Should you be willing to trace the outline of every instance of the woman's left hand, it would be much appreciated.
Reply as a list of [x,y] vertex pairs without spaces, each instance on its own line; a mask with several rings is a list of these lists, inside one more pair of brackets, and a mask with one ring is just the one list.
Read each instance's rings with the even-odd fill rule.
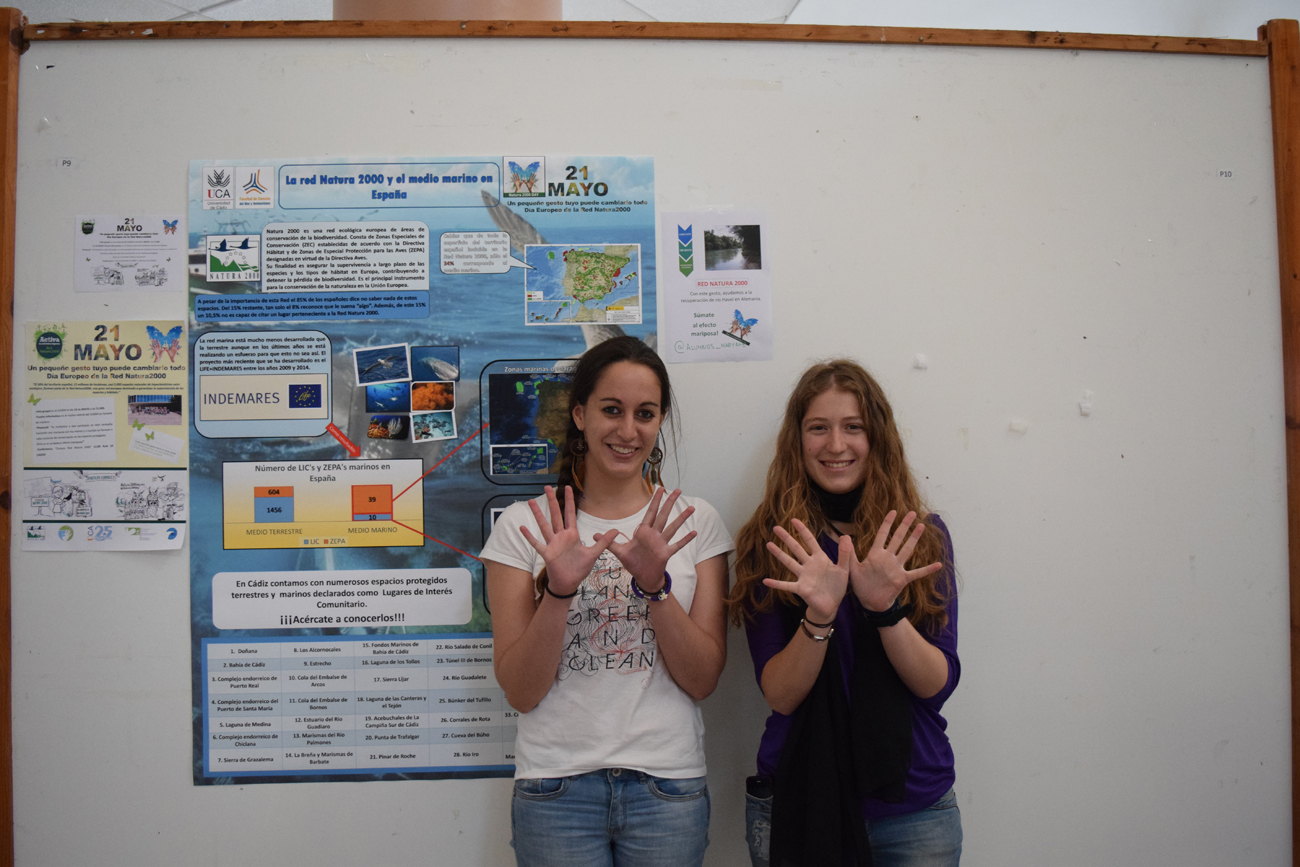
[[618,559],[645,593],[656,593],[663,587],[667,561],[698,534],[693,530],[675,542],[671,541],[685,521],[695,510],[693,506],[685,508],[680,515],[670,523],[668,519],[681,491],[676,489],[664,499],[665,489],[661,487],[656,490],[646,510],[645,517],[628,542],[611,542],[609,549]]
[[916,512],[910,512],[905,516],[890,540],[889,535],[898,513],[892,509],[885,517],[878,531],[872,546],[862,561],[858,561],[855,553],[851,558],[849,573],[851,588],[863,607],[871,611],[882,612],[890,608],[904,588],[911,582],[932,574],[942,569],[942,564],[937,562],[908,571],[906,564],[925,529],[924,523],[915,522]]

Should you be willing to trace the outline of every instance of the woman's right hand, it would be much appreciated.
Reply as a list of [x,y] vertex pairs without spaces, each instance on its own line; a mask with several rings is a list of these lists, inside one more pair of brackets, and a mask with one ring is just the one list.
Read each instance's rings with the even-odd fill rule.
[[548,585],[554,594],[562,596],[574,592],[590,573],[597,560],[618,534],[615,529],[595,538],[592,546],[582,544],[577,528],[575,500],[572,489],[566,486],[566,508],[561,512],[553,486],[545,486],[548,503],[549,519],[544,515],[536,499],[530,500],[529,504],[543,538],[538,541],[525,526],[520,528],[523,536],[542,557],[546,565]]
[[853,547],[851,538],[845,534],[840,537],[838,563],[831,561],[805,524],[796,519],[791,522],[803,544],[779,526],[774,528],[774,534],[794,555],[787,553],[773,542],[768,542],[766,547],[797,579],[793,582],[770,578],[764,579],[763,584],[772,589],[793,592],[805,602],[809,619],[816,622],[830,622],[834,619],[848,587],[849,574],[847,564],[853,562]]

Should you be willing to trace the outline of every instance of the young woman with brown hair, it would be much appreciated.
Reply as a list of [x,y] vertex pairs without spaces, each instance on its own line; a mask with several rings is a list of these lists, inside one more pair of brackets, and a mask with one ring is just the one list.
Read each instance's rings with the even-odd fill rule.
[[888,401],[878,383],[856,362],[835,359],[806,370],[788,401],[763,501],[737,537],[736,583],[729,598],[733,620],[744,623],[760,687],[772,710],[758,752],[758,775],[748,780],[747,815],[751,857],[755,865],[957,865],[961,849],[960,817],[953,791],[953,757],[939,710],[958,682],[956,581],[949,533],[938,516],[927,511],[917,490]]
[[519,711],[511,839],[520,867],[700,865],[706,847],[710,808],[705,776],[702,717],[696,702],[713,692],[725,661],[725,603],[728,554],[733,542],[715,511],[706,502],[658,487],[659,432],[673,402],[664,363],[651,349],[633,337],[617,337],[591,348],[577,363],[570,390],[570,420],[559,473],[563,502],[549,486],[544,497],[511,505],[499,519],[483,552],[493,624],[496,676],[510,704]]

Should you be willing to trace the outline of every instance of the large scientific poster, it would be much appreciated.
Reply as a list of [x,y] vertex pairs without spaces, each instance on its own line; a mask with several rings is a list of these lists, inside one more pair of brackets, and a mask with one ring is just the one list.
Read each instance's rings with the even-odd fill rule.
[[493,677],[490,618],[478,555],[496,513],[553,481],[565,433],[568,375],[575,356],[605,337],[628,332],[654,345],[656,333],[653,161],[647,157],[503,156],[414,159],[193,161],[189,176],[191,552],[195,784],[491,776],[512,774],[515,719]]

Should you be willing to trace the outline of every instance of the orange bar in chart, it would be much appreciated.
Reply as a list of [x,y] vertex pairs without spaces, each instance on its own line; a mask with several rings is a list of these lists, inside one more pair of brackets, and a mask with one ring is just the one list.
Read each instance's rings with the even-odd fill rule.
[[392,520],[392,485],[353,485],[352,489],[352,521]]

